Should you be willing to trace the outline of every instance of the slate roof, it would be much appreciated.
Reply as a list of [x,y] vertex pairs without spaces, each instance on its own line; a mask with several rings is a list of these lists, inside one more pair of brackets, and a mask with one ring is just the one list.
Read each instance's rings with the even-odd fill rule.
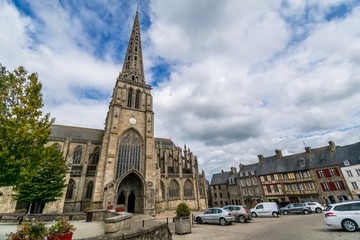
[[176,146],[172,141],[171,139],[163,138],[155,138],[155,144],[158,148],[161,144],[162,147],[176,147]]
[[232,174],[230,171],[228,172],[224,172],[213,174],[210,184],[211,185],[216,185],[225,184],[229,181],[227,181]]
[[[51,127],[51,134],[50,139],[53,140],[62,140],[69,139],[81,141],[87,141],[102,142],[104,134],[104,130],[87,128],[61,125],[53,124]],[[160,146],[160,142],[163,147],[177,147],[173,142],[171,139],[163,138],[155,138],[155,142],[156,146]]]
[[[339,148],[340,147],[336,147],[336,152],[331,151],[330,145],[323,147],[318,148],[314,149],[311,149],[311,153],[306,152],[284,156],[279,159],[275,156],[266,157],[262,160],[259,161],[258,170],[257,175],[264,175],[268,174],[286,172],[290,172],[324,167],[338,165],[339,161],[336,153]],[[300,166],[299,161],[304,160],[304,166]]]
[[239,174],[240,172],[242,173],[254,171],[256,174],[258,170],[258,167],[259,163],[253,163],[255,164],[241,165],[243,166],[241,170],[240,168]]
[[93,141],[102,142],[103,137],[104,133],[104,130],[76,127],[72,126],[56,125],[55,124],[51,126],[51,135],[50,139],[54,140],[59,139],[65,139],[69,138],[75,140],[89,141]]
[[343,162],[344,160],[348,160],[350,164],[351,165],[355,165],[360,164],[360,142],[349,145],[340,147],[337,148],[337,153],[340,164],[338,164],[342,167],[345,166]]

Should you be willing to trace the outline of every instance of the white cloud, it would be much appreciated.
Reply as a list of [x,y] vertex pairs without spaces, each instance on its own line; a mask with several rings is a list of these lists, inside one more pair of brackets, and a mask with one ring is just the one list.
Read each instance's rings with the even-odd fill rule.
[[[360,51],[360,9],[357,4],[347,15],[327,21],[324,17],[333,6],[346,1],[290,1],[285,3],[270,1],[184,1],[154,0],[140,12],[142,20],[150,20],[150,27],[142,27],[143,52],[147,83],[157,83],[157,76],[150,70],[161,61],[170,65],[170,76],[153,88],[155,119],[155,136],[168,137],[181,147],[185,144],[198,156],[200,167],[205,169],[208,178],[214,173],[240,164],[258,162],[257,155],[271,156],[276,148],[287,154],[303,151],[304,143],[313,148],[326,145],[330,139],[341,145],[352,143],[359,140],[359,127],[360,113],[357,106],[360,101],[359,85]],[[89,4],[72,6],[72,2],[42,4],[39,0],[29,3],[36,17],[30,17],[20,12],[8,1],[0,0],[0,62],[10,70],[22,65],[31,72],[38,72],[43,85],[45,105],[44,110],[57,119],[57,123],[102,129],[111,93],[122,64],[120,60],[125,54],[121,47],[127,44],[136,6],[112,1],[103,4],[96,1]],[[92,94],[93,90],[102,97],[90,99],[83,94]]]

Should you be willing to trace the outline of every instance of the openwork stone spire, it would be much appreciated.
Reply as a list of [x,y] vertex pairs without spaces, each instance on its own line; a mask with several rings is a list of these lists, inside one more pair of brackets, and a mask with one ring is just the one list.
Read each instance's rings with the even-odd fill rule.
[[123,65],[122,72],[120,75],[121,78],[126,81],[132,81],[145,84],[142,53],[141,41],[140,32],[140,26],[138,16],[138,12],[137,10],[132,30],[130,37],[126,54]]

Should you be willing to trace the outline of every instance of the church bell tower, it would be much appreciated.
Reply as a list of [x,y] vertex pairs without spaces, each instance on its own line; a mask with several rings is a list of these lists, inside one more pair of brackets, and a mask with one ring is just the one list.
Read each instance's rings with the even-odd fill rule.
[[156,160],[155,153],[153,104],[151,92],[151,86],[146,84],[144,73],[138,11],[136,14],[129,41],[122,69],[118,77],[114,88],[105,123],[105,130],[102,144],[101,153],[96,175],[95,190],[93,198],[92,205],[101,208],[105,208],[109,204],[124,206],[128,212],[155,214]]

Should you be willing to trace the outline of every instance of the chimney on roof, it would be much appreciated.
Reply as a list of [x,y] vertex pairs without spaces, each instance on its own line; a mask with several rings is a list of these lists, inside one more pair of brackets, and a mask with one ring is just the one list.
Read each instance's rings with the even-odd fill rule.
[[259,156],[258,154],[258,157],[259,161],[263,161],[264,160],[264,156],[260,154]]
[[331,151],[335,151],[336,147],[335,143],[334,142],[330,140],[329,142],[328,142],[331,149]]
[[232,174],[236,174],[237,172],[237,171],[236,167],[231,167],[231,172]]
[[281,150],[275,150],[276,156],[277,159],[281,159],[282,158],[282,154]]
[[240,163],[239,167],[239,171],[242,171],[244,169],[245,165],[241,163]]
[[222,173],[224,173],[224,170],[221,170]]
[[311,147],[305,147],[305,152],[307,153],[311,153]]

